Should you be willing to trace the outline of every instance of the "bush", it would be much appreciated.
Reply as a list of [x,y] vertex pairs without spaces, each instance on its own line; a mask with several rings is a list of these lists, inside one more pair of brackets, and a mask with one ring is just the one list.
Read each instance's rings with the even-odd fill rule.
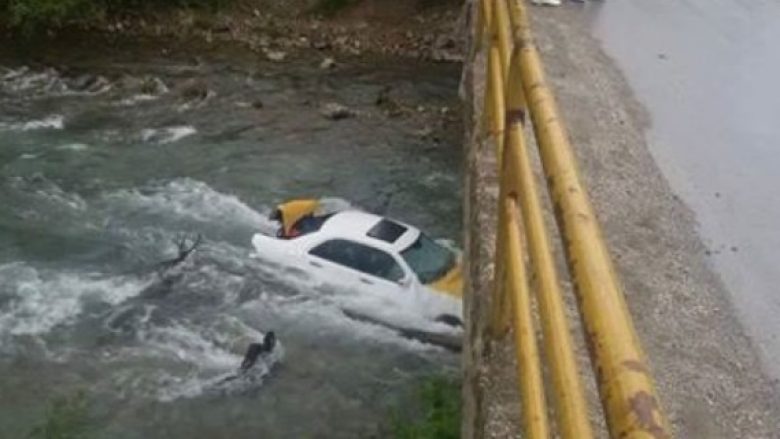
[[11,25],[33,25],[43,23],[60,24],[65,21],[73,18],[77,16],[86,16],[94,12],[93,8],[97,5],[94,0],[8,0],[5,5],[5,16],[9,17]]
[[357,2],[354,0],[318,0],[314,8],[314,12],[323,14],[328,16],[333,15]]
[[28,29],[43,27],[56,27],[75,21],[84,21],[95,20],[107,13],[119,13],[136,12],[169,7],[219,7],[224,5],[228,0],[0,0],[0,17],[6,17],[9,25]]
[[404,421],[397,415],[393,416],[393,431],[395,439],[458,439],[460,435],[460,408],[461,404],[460,384],[457,380],[447,377],[440,376],[429,379],[422,384],[419,395],[422,414],[422,418],[415,422]]

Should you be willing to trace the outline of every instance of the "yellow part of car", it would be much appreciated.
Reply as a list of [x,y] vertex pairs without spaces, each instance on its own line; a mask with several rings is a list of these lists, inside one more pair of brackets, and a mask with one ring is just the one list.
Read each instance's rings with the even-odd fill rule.
[[447,272],[443,276],[427,285],[431,288],[438,291],[458,298],[462,297],[463,284],[462,269],[462,264],[459,262],[454,265],[452,269]]

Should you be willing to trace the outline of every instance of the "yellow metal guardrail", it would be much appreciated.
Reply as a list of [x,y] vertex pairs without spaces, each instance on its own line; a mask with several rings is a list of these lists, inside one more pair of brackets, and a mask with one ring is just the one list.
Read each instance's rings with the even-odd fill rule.
[[543,345],[554,404],[556,431],[564,439],[591,439],[593,432],[573,346],[559,279],[528,150],[524,139],[524,123],[527,110],[531,118],[541,160],[573,279],[580,313],[609,433],[612,438],[671,438],[670,426],[663,412],[613,264],[588,196],[579,174],[575,157],[551,91],[546,82],[539,54],[535,46],[523,0],[480,0],[479,25],[487,37],[487,74],[486,109],[490,133],[497,143],[500,172],[500,184],[495,273],[496,287],[493,299],[492,330],[495,335],[503,334],[510,326],[514,327],[525,437],[530,439],[549,438],[551,431],[532,303],[532,290],[541,324]]

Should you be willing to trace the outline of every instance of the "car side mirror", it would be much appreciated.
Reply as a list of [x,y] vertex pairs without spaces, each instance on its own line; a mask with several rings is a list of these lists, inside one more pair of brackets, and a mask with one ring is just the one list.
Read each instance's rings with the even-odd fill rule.
[[412,278],[409,276],[407,276],[397,281],[398,284],[405,288],[409,288],[412,284]]

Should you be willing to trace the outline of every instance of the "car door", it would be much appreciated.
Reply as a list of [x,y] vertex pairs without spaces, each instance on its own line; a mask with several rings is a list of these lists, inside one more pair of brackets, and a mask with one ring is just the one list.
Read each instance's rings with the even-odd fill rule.
[[343,239],[331,239],[316,245],[308,251],[309,264],[324,275],[326,282],[336,285],[345,286],[376,296],[381,296],[384,303],[402,304],[406,288],[401,284],[409,276],[394,257],[385,251],[352,241]]

